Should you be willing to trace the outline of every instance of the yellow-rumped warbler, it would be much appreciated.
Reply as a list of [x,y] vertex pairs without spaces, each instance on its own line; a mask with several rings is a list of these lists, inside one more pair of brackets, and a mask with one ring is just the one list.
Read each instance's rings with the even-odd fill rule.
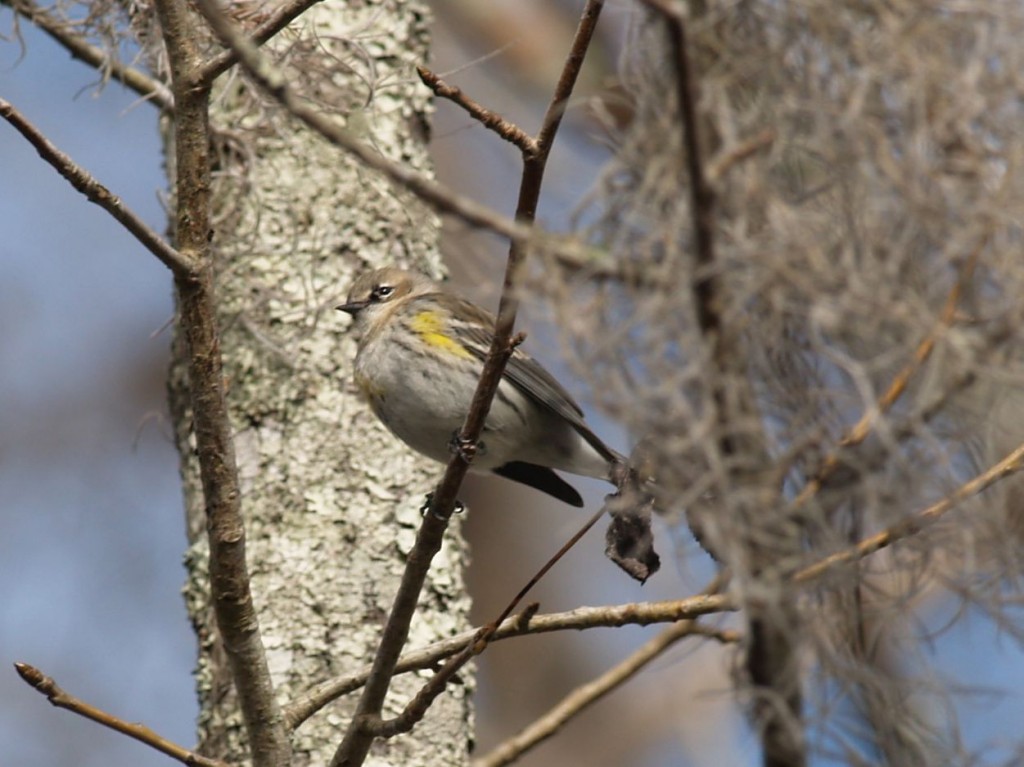
[[[495,317],[472,303],[452,295],[424,275],[389,267],[361,274],[352,285],[345,304],[337,308],[354,316],[360,336],[355,364],[355,381],[378,418],[409,447],[439,462],[448,462],[452,437],[464,423],[494,333]],[[535,488],[575,506],[583,506],[579,493],[551,469],[607,480],[625,459],[607,446],[586,426],[581,409],[548,371],[516,347],[508,363],[489,413],[477,454],[470,468],[477,472],[489,471]]]

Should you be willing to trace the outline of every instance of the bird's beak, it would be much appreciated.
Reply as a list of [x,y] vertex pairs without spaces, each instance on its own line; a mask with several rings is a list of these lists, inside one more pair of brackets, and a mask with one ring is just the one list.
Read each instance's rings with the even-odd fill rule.
[[337,310],[345,312],[355,317],[359,312],[367,307],[369,303],[368,301],[351,301],[336,307]]

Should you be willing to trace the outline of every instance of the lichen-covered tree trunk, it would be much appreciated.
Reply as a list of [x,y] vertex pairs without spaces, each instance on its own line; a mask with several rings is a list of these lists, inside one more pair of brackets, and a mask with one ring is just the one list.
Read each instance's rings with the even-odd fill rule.
[[[215,90],[213,121],[220,164],[214,170],[218,305],[226,381],[242,488],[250,574],[271,671],[282,705],[324,678],[360,668],[370,661],[418,523],[423,496],[440,473],[387,435],[357,398],[350,378],[354,344],[347,331],[348,317],[335,312],[355,270],[391,260],[436,270],[438,221],[421,204],[310,133],[247,85],[240,75],[228,73]],[[381,152],[424,173],[431,173],[426,150],[427,92],[413,78],[413,65],[425,59],[428,38],[426,12],[421,2],[396,2],[317,6],[267,47],[297,90]],[[181,453],[189,535],[187,601],[200,643],[197,684],[200,701],[200,744],[204,753],[239,760],[245,752],[242,722],[209,605],[204,506],[190,432],[189,399],[180,337],[169,388]],[[467,683],[445,693],[413,733],[377,747],[375,764],[455,766],[467,762],[471,726]],[[416,647],[464,628],[468,607],[462,580],[463,545],[456,521],[438,558],[409,641]],[[341,737],[354,701],[341,700],[298,728],[294,764],[326,765]],[[390,716],[423,680],[408,675],[395,680]]]

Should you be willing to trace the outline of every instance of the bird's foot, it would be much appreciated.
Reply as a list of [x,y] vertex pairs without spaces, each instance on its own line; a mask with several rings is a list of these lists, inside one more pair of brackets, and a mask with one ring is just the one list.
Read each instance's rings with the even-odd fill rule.
[[[425,497],[423,505],[420,508],[421,515],[425,515],[430,512],[434,497],[434,493],[430,492]],[[456,499],[453,505],[452,514],[460,514],[465,511],[465,505],[458,499]],[[443,515],[435,514],[435,518],[444,518]]]
[[472,464],[473,461],[477,456],[486,454],[486,445],[481,441],[476,441],[465,439],[461,436],[460,430],[456,430],[453,434],[448,445],[450,453],[457,455],[468,464]]

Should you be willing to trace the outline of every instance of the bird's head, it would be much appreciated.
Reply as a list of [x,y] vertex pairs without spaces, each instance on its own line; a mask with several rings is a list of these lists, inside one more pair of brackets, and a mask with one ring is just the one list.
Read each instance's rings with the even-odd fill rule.
[[376,327],[402,303],[418,296],[438,290],[435,283],[424,275],[394,267],[386,267],[364,272],[357,277],[350,288],[345,303],[335,307],[349,314],[355,319],[358,330],[363,333]]

